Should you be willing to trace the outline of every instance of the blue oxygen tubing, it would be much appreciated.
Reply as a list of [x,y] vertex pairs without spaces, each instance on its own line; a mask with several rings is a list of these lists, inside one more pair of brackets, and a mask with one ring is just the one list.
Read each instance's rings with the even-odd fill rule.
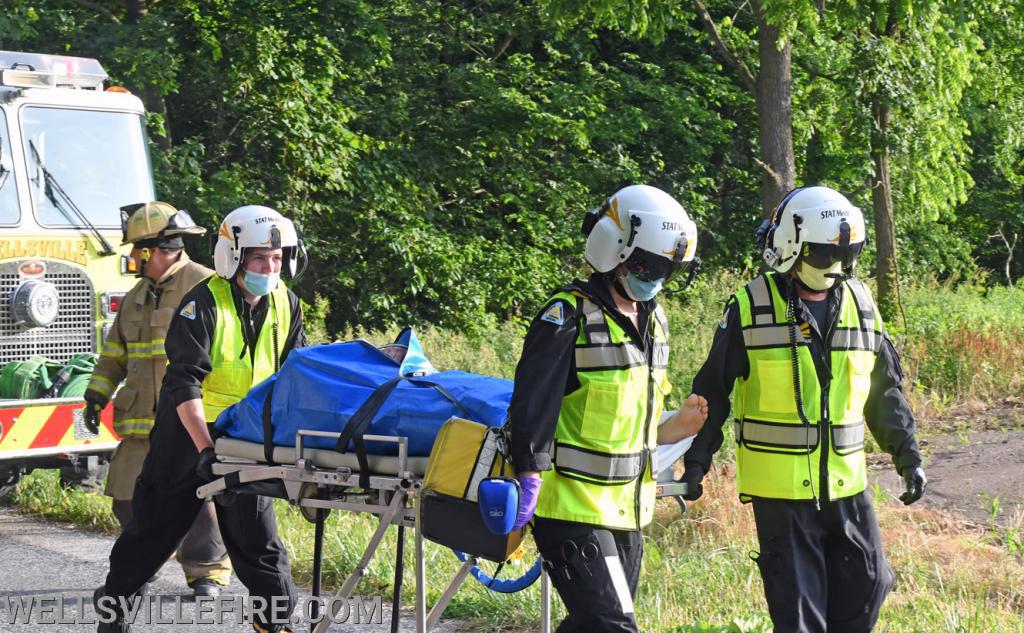
[[[542,561],[539,556],[534,565],[520,577],[515,579],[496,579],[482,571],[479,567],[473,566],[470,572],[475,579],[490,590],[502,593],[514,593],[530,587],[539,577],[542,567]],[[451,550],[463,563],[468,560],[468,556],[462,552]]]

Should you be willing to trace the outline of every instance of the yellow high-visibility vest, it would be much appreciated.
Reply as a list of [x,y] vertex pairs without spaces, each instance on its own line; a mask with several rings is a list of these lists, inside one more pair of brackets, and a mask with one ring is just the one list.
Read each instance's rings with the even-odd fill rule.
[[653,333],[653,353],[650,365],[640,342],[636,341],[592,300],[578,291],[558,293],[553,299],[562,299],[577,307],[583,316],[575,346],[576,376],[581,387],[563,398],[554,439],[553,468],[543,473],[536,516],[590,524],[616,529],[637,529],[649,523],[653,516],[655,490],[651,463],[664,396],[671,390],[666,377],[669,350],[667,320],[662,309],[656,306],[648,326]]
[[[742,498],[756,497],[801,500],[817,498],[837,499],[857,494],[866,488],[864,445],[865,437],[864,408],[871,388],[871,374],[884,337],[883,323],[871,295],[858,279],[842,281],[838,320],[826,343],[833,378],[823,390],[811,355],[810,341],[796,324],[790,327],[786,303],[778,289],[779,277],[774,273],[760,275],[733,297],[737,303],[750,370],[748,378],[737,381],[736,394],[737,487]],[[790,337],[795,338],[801,397],[808,425],[798,415],[794,386],[793,344]]]
[[214,299],[216,314],[216,321],[210,353],[212,370],[205,378],[202,387],[202,399],[206,421],[212,424],[223,410],[242,399],[252,387],[266,379],[278,369],[291,323],[291,311],[286,287],[280,284],[266,297],[270,304],[251,357],[245,345],[241,322],[232,297],[231,281],[214,275],[207,285]]

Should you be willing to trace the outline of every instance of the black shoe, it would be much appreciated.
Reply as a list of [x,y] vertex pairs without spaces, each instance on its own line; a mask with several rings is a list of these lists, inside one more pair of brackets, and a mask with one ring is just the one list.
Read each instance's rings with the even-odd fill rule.
[[[130,633],[131,629],[129,624],[122,622],[118,622],[106,623],[100,622],[97,629],[97,633]],[[94,591],[93,598],[93,605],[97,612],[97,617],[99,617],[98,605],[99,599],[105,596],[105,586],[101,586]]]
[[188,585],[193,591],[195,597],[216,597],[221,593],[222,587],[217,583],[211,579],[207,578],[199,578]]

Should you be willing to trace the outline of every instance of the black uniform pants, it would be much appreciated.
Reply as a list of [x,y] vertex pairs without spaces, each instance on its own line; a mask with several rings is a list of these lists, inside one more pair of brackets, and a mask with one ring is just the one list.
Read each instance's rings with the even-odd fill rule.
[[811,502],[768,499],[753,499],[753,507],[760,549],[757,561],[764,584],[767,603],[776,633],[862,633],[871,631],[877,621],[880,608],[893,583],[893,575],[883,553],[879,527],[869,497],[863,492],[854,496],[824,503],[819,512]]
[[[193,475],[181,478],[171,486],[168,482],[155,483],[147,479],[147,470],[144,466],[143,473],[137,481],[133,501],[133,517],[115,543],[110,555],[110,570],[106,580],[104,593],[109,596],[130,596],[141,588],[169,558],[185,537],[205,502],[196,496],[196,489],[203,483]],[[265,618],[254,613],[257,622],[264,625],[272,618],[270,606],[282,605],[277,615],[284,621],[294,607],[297,597],[286,552],[277,534],[275,517],[271,499],[253,495],[238,495],[232,504],[227,506],[216,505],[217,517],[224,544],[238,578],[249,590],[250,596],[263,598],[268,606]]]
[[635,597],[643,551],[642,535],[639,530],[627,531],[603,529],[592,525],[541,519],[535,519],[534,537],[552,583],[566,607],[568,615],[556,629],[556,633],[638,633],[632,602]]

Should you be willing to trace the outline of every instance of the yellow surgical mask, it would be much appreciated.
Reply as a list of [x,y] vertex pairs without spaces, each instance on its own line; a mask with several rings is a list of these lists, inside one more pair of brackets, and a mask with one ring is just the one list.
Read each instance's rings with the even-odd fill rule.
[[811,267],[805,262],[800,262],[795,272],[796,277],[808,288],[814,291],[819,292],[825,291],[831,288],[836,282],[836,278],[827,276],[828,275],[842,275],[842,262],[836,261],[827,269],[822,269]]

